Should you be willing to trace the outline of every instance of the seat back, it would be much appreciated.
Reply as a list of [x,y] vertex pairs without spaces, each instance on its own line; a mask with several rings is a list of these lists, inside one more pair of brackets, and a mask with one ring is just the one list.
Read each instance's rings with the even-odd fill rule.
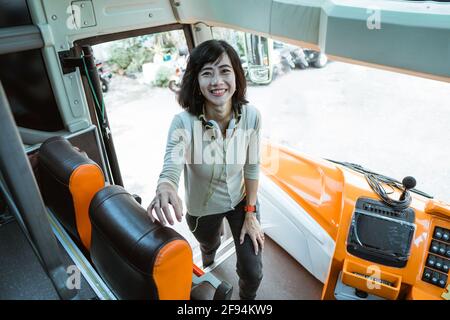
[[104,176],[101,168],[84,153],[79,151],[73,147],[69,141],[63,137],[52,137],[44,142],[39,149],[39,167],[40,185],[45,204],[52,209],[58,219],[71,235],[88,250],[90,249],[91,237],[91,224],[89,218],[89,205],[93,197],[105,184]]
[[162,226],[158,221],[152,222],[147,213],[125,189],[119,186],[108,186],[100,190],[94,197],[89,208],[92,227],[91,259],[98,272],[106,281],[116,296],[120,299],[132,299],[189,300],[192,282],[193,259],[190,245],[180,234],[171,228]]

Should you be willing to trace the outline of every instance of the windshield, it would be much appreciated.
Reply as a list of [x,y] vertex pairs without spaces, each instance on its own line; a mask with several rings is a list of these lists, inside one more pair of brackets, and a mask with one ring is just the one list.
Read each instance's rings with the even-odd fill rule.
[[[247,100],[261,111],[263,137],[275,143],[287,146],[294,150],[310,156],[360,164],[365,167],[401,181],[405,176],[413,176],[417,182],[417,189],[422,190],[436,198],[450,203],[450,132],[447,127],[450,122],[450,110],[447,105],[450,100],[450,83],[423,78],[365,66],[336,61],[314,48],[303,47],[275,39],[263,42],[260,36],[250,37],[248,33],[230,29],[214,27],[213,34],[216,39],[224,39],[234,46],[242,56],[243,65],[248,74]],[[259,61],[261,69],[255,70],[249,65],[264,53],[270,64]],[[389,48],[379,54],[389,56]],[[423,48],[425,52],[433,48]],[[256,47],[255,43],[264,44]],[[428,59],[425,53],[422,58]]]

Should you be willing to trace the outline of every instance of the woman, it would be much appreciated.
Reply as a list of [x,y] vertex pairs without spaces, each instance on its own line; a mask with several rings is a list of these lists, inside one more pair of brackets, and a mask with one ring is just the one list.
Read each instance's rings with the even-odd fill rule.
[[186,219],[189,227],[200,244],[203,267],[211,265],[214,261],[216,251],[220,245],[220,235],[223,218],[227,219],[231,229],[236,249],[240,294],[241,299],[254,299],[262,278],[262,261],[261,252],[264,246],[264,234],[261,228],[257,195],[259,171],[260,128],[261,123],[259,110],[250,106],[245,98],[246,82],[243,70],[238,56],[234,49],[224,41],[210,40],[199,45],[191,53],[178,95],[178,102],[185,110],[174,117],[169,131],[163,169],[158,182],[156,195],[147,210],[154,222],[153,210],[161,223],[174,223],[169,204],[173,207],[177,220],[181,222],[182,216],[182,202],[177,193],[180,174],[184,168]]

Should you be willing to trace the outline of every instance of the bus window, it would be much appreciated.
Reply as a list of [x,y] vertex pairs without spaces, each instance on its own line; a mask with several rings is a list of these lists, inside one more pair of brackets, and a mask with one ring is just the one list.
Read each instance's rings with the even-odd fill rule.
[[53,132],[64,129],[64,125],[59,112],[45,67],[43,58],[39,49],[1,55],[0,62],[0,79],[1,79],[16,122],[18,126],[30,129]]

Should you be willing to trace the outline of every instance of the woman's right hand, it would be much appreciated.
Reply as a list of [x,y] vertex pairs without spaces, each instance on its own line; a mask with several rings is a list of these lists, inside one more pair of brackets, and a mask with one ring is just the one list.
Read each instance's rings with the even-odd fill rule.
[[147,213],[154,223],[155,219],[153,215],[153,209],[156,213],[156,215],[159,222],[164,225],[166,224],[166,218],[168,223],[173,226],[174,222],[171,213],[169,209],[169,204],[171,204],[174,210],[176,218],[181,223],[183,214],[182,205],[182,200],[178,195],[174,187],[168,183],[164,182],[159,184],[157,188],[155,197],[154,198],[147,209]]

